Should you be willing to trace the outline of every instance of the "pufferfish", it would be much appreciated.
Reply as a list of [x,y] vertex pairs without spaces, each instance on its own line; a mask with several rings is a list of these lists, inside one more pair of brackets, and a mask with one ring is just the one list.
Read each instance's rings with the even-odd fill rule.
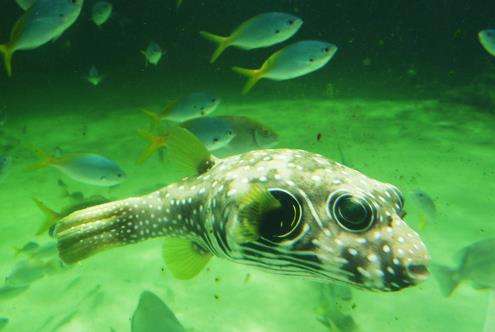
[[283,149],[257,150],[221,159],[212,156],[197,138],[185,129],[177,127],[170,131],[167,143],[169,155],[196,174],[147,195],[120,200],[74,212],[60,221],[55,230],[60,257],[67,264],[75,263],[105,249],[137,243],[151,238],[164,237],[163,256],[167,267],[178,279],[190,279],[199,273],[213,256],[279,274],[304,277],[325,282],[343,282],[359,288],[383,291],[396,291],[419,283],[428,277],[429,256],[420,236],[404,222],[404,198],[395,186],[377,181],[320,155],[301,150]]

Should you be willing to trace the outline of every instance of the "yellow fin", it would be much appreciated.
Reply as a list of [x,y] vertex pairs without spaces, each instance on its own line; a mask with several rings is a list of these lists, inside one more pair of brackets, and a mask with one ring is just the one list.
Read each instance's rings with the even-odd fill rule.
[[424,231],[424,230],[428,224],[428,219],[425,213],[421,212],[420,211],[419,222],[419,229],[420,231]]
[[11,77],[12,75],[12,58],[13,52],[8,45],[0,45],[0,52],[3,56],[4,60],[4,66],[8,77]]
[[148,159],[156,152],[160,149],[166,146],[167,140],[167,135],[154,135],[149,132],[142,130],[139,131],[140,136],[149,141],[150,144],[148,146],[141,154],[137,161],[138,164],[142,164]]
[[190,240],[177,238],[167,238],[163,246],[163,256],[166,266],[171,272],[176,279],[187,280],[192,278],[199,274],[207,264],[212,256],[210,253],[206,252],[196,244]]
[[247,94],[262,77],[263,75],[263,71],[259,69],[247,69],[239,67],[233,67],[232,70],[237,73],[248,78],[248,80],[245,85],[242,91],[242,94]]
[[247,242],[255,240],[259,237],[259,226],[265,213],[272,210],[280,207],[280,202],[264,187],[258,184],[254,184],[246,194],[240,199],[239,218],[238,223],[233,228],[233,236],[240,242]]
[[30,171],[39,169],[47,167],[56,163],[56,159],[50,156],[44,151],[41,149],[36,147],[32,147],[32,148],[34,152],[40,159],[40,161],[26,168],[27,171]]
[[161,121],[161,115],[144,108],[140,110],[149,117],[151,122],[150,123],[150,128],[153,129],[159,126]]
[[39,209],[43,212],[46,218],[42,224],[38,229],[38,230],[35,235],[40,235],[47,232],[57,221],[61,219],[61,215],[55,211],[51,209],[42,202],[36,198],[32,198],[35,203]]
[[204,38],[218,45],[210,60],[210,63],[214,63],[218,58],[224,51],[227,48],[231,45],[231,38],[229,37],[225,37],[217,35],[204,31],[200,31],[200,35]]
[[194,174],[201,174],[205,172],[213,166],[213,161],[210,153],[202,142],[193,134],[184,128],[176,126],[177,127],[170,128],[168,132],[168,140],[166,145],[168,149],[169,156],[184,168]]

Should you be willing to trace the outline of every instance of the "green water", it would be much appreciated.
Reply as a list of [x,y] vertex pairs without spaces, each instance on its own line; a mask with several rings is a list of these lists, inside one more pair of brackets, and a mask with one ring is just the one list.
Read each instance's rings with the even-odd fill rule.
[[[332,8],[324,3],[281,2],[279,7],[258,1],[238,7],[212,1],[196,6],[185,1],[175,21],[167,22],[171,54],[156,68],[145,68],[136,47],[113,64],[109,57],[118,59],[119,50],[128,50],[131,44],[146,44],[139,22],[155,22],[162,18],[150,9],[137,12],[132,18],[132,7],[123,3],[120,15],[131,18],[128,39],[110,37],[118,30],[116,22],[110,22],[109,28],[98,31],[87,22],[81,20],[57,42],[19,55],[14,64],[15,75],[11,80],[0,74],[0,107],[8,116],[0,132],[0,154],[11,156],[12,162],[0,186],[0,276],[6,276],[21,258],[12,250],[31,240],[44,217],[31,198],[36,197],[57,211],[71,202],[62,195],[57,180],[62,179],[72,192],[81,191],[85,196],[100,195],[117,199],[143,194],[178,180],[183,174],[155,156],[141,166],[135,162],[147,144],[136,132],[148,126],[148,120],[140,111],[144,106],[158,111],[167,101],[194,91],[211,90],[223,98],[214,115],[243,115],[259,121],[276,131],[280,137],[277,147],[309,150],[346,164],[373,178],[394,184],[407,194],[419,189],[427,193],[436,205],[437,217],[420,228],[421,207],[408,201],[406,221],[421,235],[434,262],[454,265],[454,253],[473,242],[494,236],[495,115],[493,106],[476,107],[471,95],[464,96],[462,90],[490,71],[492,60],[477,44],[471,31],[486,27],[479,23],[464,27],[459,42],[469,45],[466,52],[477,56],[468,60],[460,56],[454,77],[447,72],[453,68],[450,60],[440,68],[434,68],[440,49],[428,50],[436,57],[420,56],[413,66],[402,64],[391,53],[389,70],[386,56],[371,54],[372,67],[363,64],[363,56],[349,40],[353,35],[344,28],[340,34],[323,26],[325,13],[332,17]],[[195,331],[253,331],[334,331],[318,322],[322,304],[321,285],[304,279],[274,275],[219,259],[212,259],[205,270],[192,280],[182,281],[173,278],[161,258],[161,238],[104,252],[62,271],[33,282],[27,291],[11,299],[0,299],[0,317],[10,318],[4,331],[129,331],[131,318],[143,290],[153,291],[172,309],[182,325]],[[340,52],[325,68],[313,74],[288,82],[262,81],[248,96],[241,96],[242,79],[229,71],[230,64],[256,62],[271,51],[226,51],[224,62],[208,65],[212,46],[194,36],[199,24],[192,21],[202,11],[213,10],[216,5],[222,13],[233,13],[215,28],[225,32],[246,18],[266,10],[296,11],[308,21],[304,37],[322,38],[339,44]],[[392,294],[353,289],[349,308],[345,312],[353,318],[360,331],[494,331],[495,302],[490,305],[490,291],[474,289],[464,282],[450,297],[443,297],[433,276],[419,285]],[[128,175],[126,182],[114,188],[104,189],[72,181],[53,168],[26,172],[27,167],[37,161],[31,146],[38,146],[52,153],[57,147],[64,152],[83,151],[98,153],[118,162]],[[92,87],[81,78],[92,63],[100,60],[102,70],[108,77],[99,87]],[[7,31],[20,12],[10,1],[2,15],[2,30]],[[458,7],[441,27],[454,33],[452,20],[463,14],[483,11],[483,4],[478,9]],[[473,102],[463,103],[445,96],[449,90]],[[91,38],[96,39],[93,51],[101,43],[103,52],[88,52]],[[167,9],[165,17],[173,17],[172,3],[158,5]],[[417,23],[423,37],[433,25]],[[119,49],[108,55],[104,40]],[[388,30],[374,20],[369,29]],[[494,87],[483,81],[481,95]],[[191,50],[182,60],[180,55],[189,43]],[[406,72],[413,67],[419,71],[418,77]],[[209,18],[202,16],[201,25],[208,25]],[[352,22],[352,5],[346,14]],[[41,242],[50,239],[44,235],[36,239]],[[346,46],[354,52],[346,57]],[[409,53],[406,47],[396,52]],[[69,40],[73,47],[64,47]]]

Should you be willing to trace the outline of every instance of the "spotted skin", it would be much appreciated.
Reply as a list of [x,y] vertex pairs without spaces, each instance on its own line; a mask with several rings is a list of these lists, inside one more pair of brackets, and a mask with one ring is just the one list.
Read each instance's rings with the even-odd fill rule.
[[[69,264],[87,257],[103,249],[135,243],[154,237],[181,237],[189,239],[205,252],[242,264],[259,267],[264,270],[285,275],[301,276],[322,281],[339,281],[361,288],[384,291],[395,291],[418,283],[426,278],[429,258],[426,248],[418,235],[400,218],[404,214],[401,194],[396,187],[369,178],[359,172],[327,159],[320,155],[300,150],[279,149],[275,150],[259,150],[223,159],[215,159],[212,167],[202,175],[183,179],[151,194],[110,203],[77,212],[64,219],[58,226],[56,232],[62,259]],[[302,217],[291,237],[280,241],[261,237],[248,241],[240,241],[234,231],[239,223],[240,201],[256,185],[268,189],[276,188],[292,194],[300,206]],[[349,231],[336,221],[329,205],[332,195],[343,192],[365,199],[373,209],[374,223],[366,230],[359,232]]]

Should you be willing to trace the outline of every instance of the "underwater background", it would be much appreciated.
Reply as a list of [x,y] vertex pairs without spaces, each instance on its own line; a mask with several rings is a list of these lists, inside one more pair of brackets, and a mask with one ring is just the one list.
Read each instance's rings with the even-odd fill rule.
[[[82,193],[83,197],[103,196],[113,200],[147,193],[180,179],[182,174],[156,156],[139,165],[135,162],[148,144],[137,133],[150,124],[142,108],[159,111],[171,100],[198,91],[209,91],[222,99],[214,115],[246,116],[271,128],[279,136],[276,147],[302,149],[321,154],[356,169],[373,178],[396,185],[406,194],[407,223],[421,234],[434,263],[455,266],[455,254],[468,245],[495,236],[495,151],[495,59],[480,46],[477,32],[494,26],[495,5],[486,1],[292,1],[272,0],[206,1],[184,0],[179,8],[174,0],[112,1],[113,13],[109,21],[99,28],[91,21],[91,6],[96,2],[86,0],[78,20],[56,40],[33,50],[19,51],[13,58],[13,77],[0,73],[0,154],[11,161],[0,169],[0,278],[10,275],[20,261],[54,263],[57,258],[15,251],[31,241],[41,244],[51,242],[49,235],[34,236],[45,217],[32,199],[36,198],[57,212],[74,203],[70,193]],[[189,281],[174,280],[162,259],[160,238],[98,254],[79,264],[34,276],[15,291],[0,289],[0,330],[12,331],[131,331],[131,320],[142,292],[148,289],[161,298],[185,328],[194,331],[495,331],[495,297],[490,289],[479,290],[463,282],[450,297],[443,296],[434,275],[420,285],[393,293],[337,288],[302,279],[275,275],[215,258],[201,274]],[[248,95],[240,95],[245,79],[230,70],[234,66],[256,68],[276,50],[295,41],[310,39],[326,40],[340,47],[328,65],[306,76],[279,82],[262,79]],[[201,29],[225,36],[246,19],[271,10],[291,13],[305,20],[299,32],[284,44],[248,51],[229,47],[215,63],[209,64],[214,45],[199,36]],[[89,152],[101,154],[117,162],[127,174],[127,180],[116,187],[102,188],[74,181],[53,168],[30,171],[25,169],[38,161],[33,146],[51,153]],[[7,42],[11,28],[24,11],[12,0],[0,0],[0,42]],[[153,40],[166,52],[157,66],[147,65],[141,52]],[[93,86],[84,78],[93,65],[105,76],[100,85]]]

